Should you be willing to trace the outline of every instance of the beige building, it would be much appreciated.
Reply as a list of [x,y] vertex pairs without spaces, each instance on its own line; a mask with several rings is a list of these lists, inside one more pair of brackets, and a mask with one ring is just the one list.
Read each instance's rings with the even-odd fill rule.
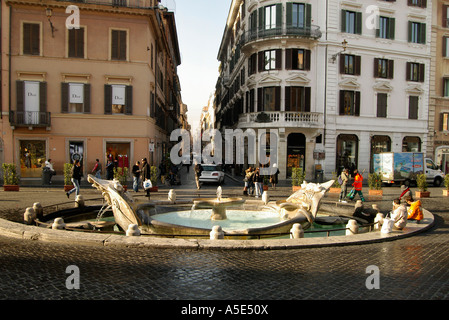
[[444,172],[449,173],[449,1],[438,0],[433,2],[432,19],[432,53],[431,84],[429,111],[429,146],[427,151],[428,155],[434,157],[436,164],[441,166],[441,168]]
[[117,166],[130,167],[136,161],[146,157],[150,163],[157,166],[165,153],[169,152],[169,133],[182,125],[180,85],[176,67],[181,64],[174,14],[159,6],[160,0],[95,0],[66,2],[51,0],[2,1],[1,15],[2,50],[0,162],[17,163],[23,183],[39,180],[42,172],[41,167],[46,159],[51,158],[58,175],[55,179],[62,179],[63,164],[78,159],[82,160],[85,176],[91,171],[97,157],[104,166],[108,158],[112,158]]

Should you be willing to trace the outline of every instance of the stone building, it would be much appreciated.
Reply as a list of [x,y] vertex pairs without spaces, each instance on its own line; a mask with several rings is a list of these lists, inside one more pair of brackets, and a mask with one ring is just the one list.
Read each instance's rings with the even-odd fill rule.
[[217,128],[223,131],[227,128],[255,129],[259,142],[265,133],[271,139],[274,135],[278,143],[277,148],[263,147],[270,156],[276,152],[281,178],[289,178],[292,167],[303,167],[307,179],[313,179],[317,169],[323,169],[327,179],[344,167],[365,170],[365,178],[372,168],[372,154],[385,151],[427,151],[431,49],[432,2],[420,0],[400,1],[323,0],[294,2],[287,0],[276,1],[232,0],[218,56],[221,66],[221,73],[216,85],[215,107]]
[[112,158],[117,166],[129,168],[136,161],[146,157],[150,163],[157,166],[165,153],[169,152],[169,133],[182,125],[180,85],[176,69],[181,62],[175,21],[173,12],[169,12],[155,0],[98,0],[76,1],[36,0],[4,0],[1,11],[2,57],[0,141],[3,148],[0,161],[16,163],[23,181],[40,180],[42,163],[50,157],[58,174],[53,180],[62,180],[63,164],[73,162],[76,158],[82,161],[85,176],[91,171],[96,159],[105,164],[108,158]]

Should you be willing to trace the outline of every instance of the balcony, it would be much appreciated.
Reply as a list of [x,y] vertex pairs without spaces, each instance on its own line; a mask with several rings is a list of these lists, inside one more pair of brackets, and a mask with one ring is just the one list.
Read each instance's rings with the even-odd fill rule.
[[273,112],[257,112],[242,114],[239,117],[238,128],[251,128],[274,127],[278,128],[281,127],[313,128],[319,128],[323,126],[323,117],[322,113],[306,112],[275,111]]
[[283,37],[296,37],[308,39],[317,40],[321,38],[322,34],[319,26],[311,25],[312,26],[302,27],[287,26],[284,28],[279,28],[256,30],[245,31],[241,38],[241,45],[243,46],[249,43],[262,40]]
[[27,111],[9,111],[9,117],[10,125],[13,127],[27,127],[31,128],[38,127],[47,127],[47,128],[51,126],[51,112]]

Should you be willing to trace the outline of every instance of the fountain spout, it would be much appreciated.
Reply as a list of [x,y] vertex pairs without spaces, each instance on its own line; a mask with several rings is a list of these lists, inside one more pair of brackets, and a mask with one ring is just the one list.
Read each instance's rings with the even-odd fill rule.
[[220,185],[217,189],[216,193],[217,197],[217,201],[220,202],[222,197],[222,189]]

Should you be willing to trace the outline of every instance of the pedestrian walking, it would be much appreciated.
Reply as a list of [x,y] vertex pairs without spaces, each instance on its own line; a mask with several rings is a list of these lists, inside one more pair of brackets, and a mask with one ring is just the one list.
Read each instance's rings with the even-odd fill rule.
[[49,170],[49,174],[48,176],[49,180],[49,184],[53,183],[51,182],[52,176],[56,174],[55,170],[54,170],[52,162],[51,164],[51,159],[47,159],[49,160],[45,161],[45,166],[46,170]]
[[113,180],[114,176],[114,164],[111,159],[109,159],[107,160],[106,171],[106,179],[109,180]]
[[262,196],[263,190],[263,178],[260,174],[260,169],[258,168],[256,168],[254,175],[254,181],[256,194],[255,197],[257,198],[260,196]]
[[275,173],[270,176],[270,183],[271,183],[274,190],[276,190],[276,186],[278,182],[278,176],[280,172],[278,168],[276,163],[274,163],[273,166]]
[[359,173],[357,169],[355,169],[354,172],[354,181],[353,185],[354,189],[354,194],[353,192],[349,200],[353,200],[356,194],[358,194],[363,202],[365,202],[365,200],[362,191],[363,176]]
[[[151,169],[148,163],[146,158],[145,158],[143,159],[142,159],[141,178],[143,183],[146,179],[150,180],[151,176]],[[145,189],[147,198],[150,199],[150,188],[146,188],[148,189]]]
[[82,175],[81,172],[81,165],[79,160],[75,160],[75,161],[71,170],[71,180],[74,186],[70,191],[66,192],[67,199],[68,198],[69,198],[71,193],[76,192],[76,195],[79,195],[80,191],[80,183]]
[[101,178],[102,166],[99,160],[100,159],[96,159],[96,162],[93,169],[92,168],[92,172],[95,176],[95,177],[100,179]]
[[342,182],[340,183],[341,187],[341,190],[339,198],[339,202],[346,203],[348,202],[345,200],[347,193],[347,184],[349,180],[349,170],[345,168],[342,172],[340,176],[339,182]]
[[195,180],[197,188],[198,191],[200,188],[200,183],[199,179],[201,175],[202,171],[202,167],[195,159],[195,165],[194,170],[195,176]]
[[133,180],[133,188],[134,192],[138,192],[139,190],[139,184],[141,172],[140,165],[140,161],[136,161],[135,166],[134,164],[132,168]]

